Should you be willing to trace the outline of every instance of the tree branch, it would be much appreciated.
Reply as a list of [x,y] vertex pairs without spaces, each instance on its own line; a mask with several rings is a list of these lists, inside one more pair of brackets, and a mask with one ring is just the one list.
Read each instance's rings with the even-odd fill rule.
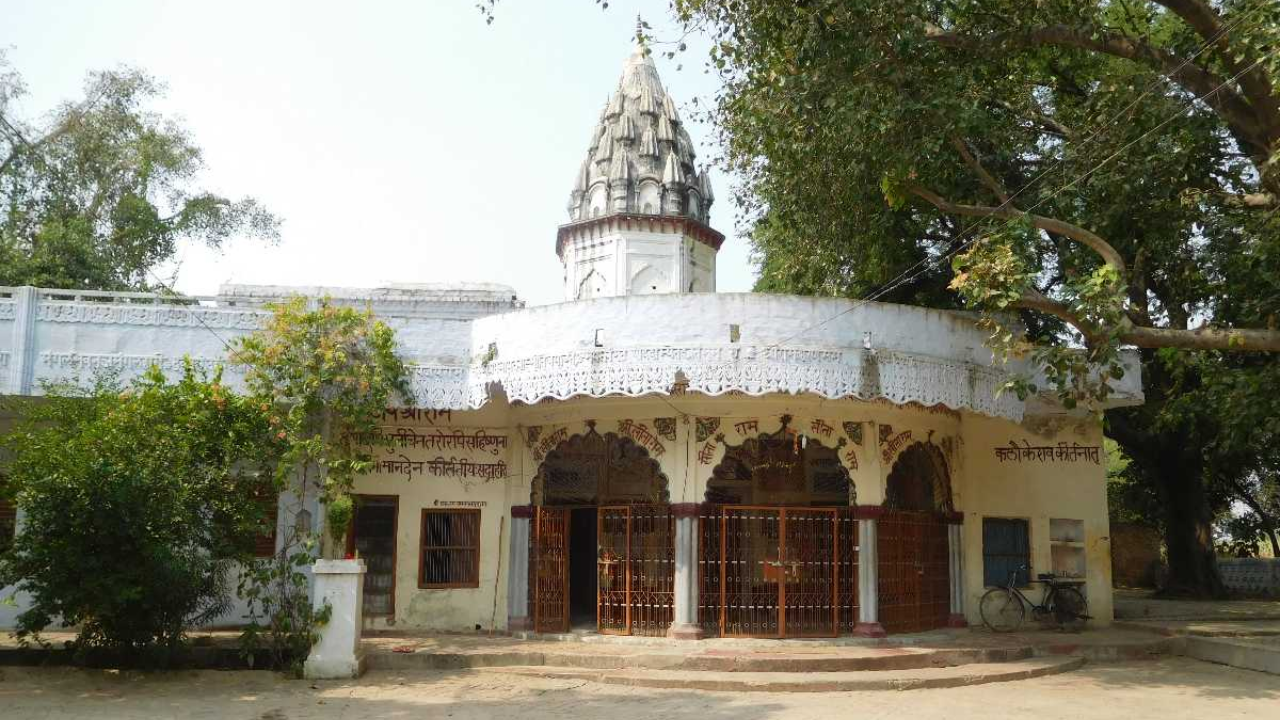
[[1271,144],[1280,137],[1280,127],[1263,125],[1250,103],[1222,78],[1200,66],[1166,51],[1121,34],[1098,29],[1094,33],[1062,25],[1054,25],[1017,32],[1000,33],[985,37],[944,32],[936,28],[928,30],[929,37],[944,46],[971,51],[982,51],[1002,42],[1015,47],[1032,48],[1043,45],[1070,47],[1127,59],[1154,68],[1206,102],[1218,112],[1231,129],[1238,141],[1252,149],[1251,157],[1264,160],[1269,157]]
[[[1267,77],[1266,71],[1247,50],[1247,46],[1238,43],[1234,45],[1230,42],[1229,33],[1223,31],[1222,19],[1214,8],[1201,0],[1156,0],[1157,3],[1169,9],[1196,31],[1206,42],[1210,42],[1217,51],[1225,69],[1232,76],[1239,76],[1239,85],[1251,104],[1261,113],[1266,123],[1275,126],[1280,125],[1280,104]],[[1236,14],[1253,12],[1257,8],[1236,10]]]
[[1125,319],[1119,337],[1121,343],[1143,348],[1172,348],[1253,352],[1280,352],[1280,330],[1221,328],[1205,326],[1193,330],[1168,328],[1140,327]]
[[1001,183],[992,176],[970,150],[966,142],[958,137],[953,137],[951,141],[965,162],[980,180],[1000,201],[1003,206],[1012,207],[1011,198]]
[[982,217],[998,217],[1008,219],[1027,219],[1036,227],[1047,232],[1056,233],[1085,245],[1099,254],[1106,263],[1112,266],[1124,277],[1126,273],[1126,264],[1120,254],[1104,239],[1092,232],[1078,226],[1056,219],[1027,213],[1017,209],[959,204],[951,202],[920,186],[910,186],[909,191],[944,212],[953,214]]

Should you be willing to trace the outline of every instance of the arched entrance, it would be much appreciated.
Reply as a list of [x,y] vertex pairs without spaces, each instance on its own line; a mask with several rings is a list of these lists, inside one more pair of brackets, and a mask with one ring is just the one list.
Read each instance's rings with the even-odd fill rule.
[[838,457],[838,450],[788,428],[789,418],[785,416],[779,429],[728,447],[708,482],[705,498],[707,506],[700,519],[699,551],[702,574],[699,596],[699,621],[707,635],[750,637],[831,637],[851,630],[857,619],[856,535],[850,510],[855,495],[852,480]]
[[535,629],[540,632],[565,632],[571,627],[595,627],[602,633],[663,635],[672,622],[674,594],[674,527],[668,503],[667,479],[647,451],[628,438],[609,433],[602,435],[593,430],[570,437],[547,454],[532,482],[531,503],[536,508],[530,540],[530,605]]
[[947,517],[952,511],[950,476],[945,457],[940,448],[930,442],[917,442],[907,448],[897,459],[888,477],[883,512],[877,524],[879,620],[888,633],[919,632],[947,626],[950,607],[950,560]]

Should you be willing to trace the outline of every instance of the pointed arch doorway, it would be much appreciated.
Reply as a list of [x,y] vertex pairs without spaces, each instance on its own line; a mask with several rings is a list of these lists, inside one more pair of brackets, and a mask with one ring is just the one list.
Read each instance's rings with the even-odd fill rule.
[[948,626],[950,616],[951,588],[949,517],[953,512],[950,477],[946,459],[940,448],[930,442],[916,442],[899,455],[888,477],[883,512],[877,522],[878,617],[887,634],[921,632]]
[[855,487],[836,450],[789,427],[790,417],[785,415],[777,432],[761,434],[727,450],[708,481],[699,532],[702,574],[699,596],[700,622],[708,635],[761,638],[832,637],[850,631],[857,619],[857,554],[852,507],[855,503]]
[[630,439],[613,433],[599,434],[593,429],[569,438],[548,453],[532,483],[533,522],[530,535],[530,608],[535,631],[552,634],[593,627],[604,634],[664,635],[674,618],[674,519],[670,511],[666,478],[648,452]]

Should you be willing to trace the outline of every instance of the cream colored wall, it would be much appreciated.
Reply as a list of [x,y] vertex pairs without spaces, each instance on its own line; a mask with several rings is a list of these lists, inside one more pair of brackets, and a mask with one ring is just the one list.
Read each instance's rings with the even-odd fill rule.
[[[1086,591],[1094,626],[1109,624],[1112,617],[1110,538],[1106,490],[1106,470],[1100,422],[1082,418],[1064,418],[1048,421],[1029,420],[1019,424],[966,414],[963,423],[962,459],[965,470],[959,474],[957,507],[964,512],[965,611],[970,623],[981,623],[978,603],[985,590],[983,579],[982,523],[984,517],[1029,519],[1032,574],[1051,570],[1050,518],[1083,519],[1085,537]],[[1060,443],[1099,448],[1097,463],[1085,456],[1037,458],[1000,461],[996,450],[1010,448],[1011,441],[1021,447],[1058,447]],[[1027,595],[1038,602],[1043,594],[1038,584]]]
[[[446,449],[411,447],[397,447],[378,449],[375,459],[407,457],[412,462],[423,461],[423,469],[409,477],[400,472],[378,472],[358,478],[355,491],[360,494],[398,496],[395,606],[394,625],[452,631],[474,631],[477,625],[486,630],[496,621],[497,630],[506,627],[506,548],[511,521],[508,488],[512,476],[521,474],[514,434],[506,429],[506,410],[495,404],[474,412],[458,412],[418,418],[389,418],[383,421],[383,433],[393,434],[400,428],[408,428],[419,434],[460,431],[469,436],[482,429],[487,436],[506,437],[506,448],[472,449]],[[478,588],[418,589],[422,510],[445,507],[456,501],[481,504],[479,583]],[[503,461],[508,467],[508,478],[451,477],[431,474],[426,464],[438,457],[490,464]],[[392,624],[376,618],[369,623],[377,628]]]
[[[1031,520],[1032,565],[1038,571],[1050,568],[1049,518],[1077,518],[1085,521],[1088,597],[1098,622],[1111,617],[1109,546],[1104,467],[1086,461],[998,462],[995,449],[1013,442],[1038,446],[1078,443],[1083,446],[1101,446],[1101,431],[1097,423],[1075,420],[1039,427],[1039,434],[1023,425],[945,410],[850,400],[829,401],[814,397],[773,396],[769,397],[676,395],[669,398],[624,398],[548,401],[529,406],[505,407],[495,403],[477,412],[456,412],[435,422],[387,422],[387,433],[403,425],[420,432],[442,429],[506,436],[508,446],[499,456],[477,451],[443,452],[413,448],[379,452],[426,461],[438,456],[507,463],[506,479],[485,480],[379,473],[359,479],[357,492],[399,496],[397,575],[395,623],[404,626],[463,631],[489,627],[496,603],[496,628],[505,628],[510,506],[529,504],[532,478],[544,456],[562,440],[588,430],[591,421],[599,433],[624,432],[648,447],[667,478],[670,503],[702,503],[708,482],[726,447],[753,435],[778,431],[782,415],[791,415],[790,427],[829,447],[836,447],[853,480],[858,504],[871,507],[883,503],[886,479],[898,455],[915,441],[930,441],[944,449],[951,471],[954,506],[964,513],[965,609],[971,622],[980,622],[976,604],[982,593],[982,517],[1019,517]],[[472,589],[417,589],[421,511],[441,501],[482,501],[480,587]],[[699,423],[718,425],[699,440]],[[854,442],[857,425],[862,429],[862,444]],[[662,421],[674,419],[674,432]]]

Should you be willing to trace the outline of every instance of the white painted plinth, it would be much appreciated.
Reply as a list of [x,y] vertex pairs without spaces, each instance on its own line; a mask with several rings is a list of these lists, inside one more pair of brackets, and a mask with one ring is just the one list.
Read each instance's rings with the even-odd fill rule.
[[309,679],[343,679],[359,677],[364,671],[364,657],[360,647],[361,635],[363,577],[366,571],[364,560],[317,560],[312,567],[314,581],[313,606],[319,612],[327,603],[332,609],[329,621],[319,629],[319,640],[312,648],[304,666],[305,677]]

